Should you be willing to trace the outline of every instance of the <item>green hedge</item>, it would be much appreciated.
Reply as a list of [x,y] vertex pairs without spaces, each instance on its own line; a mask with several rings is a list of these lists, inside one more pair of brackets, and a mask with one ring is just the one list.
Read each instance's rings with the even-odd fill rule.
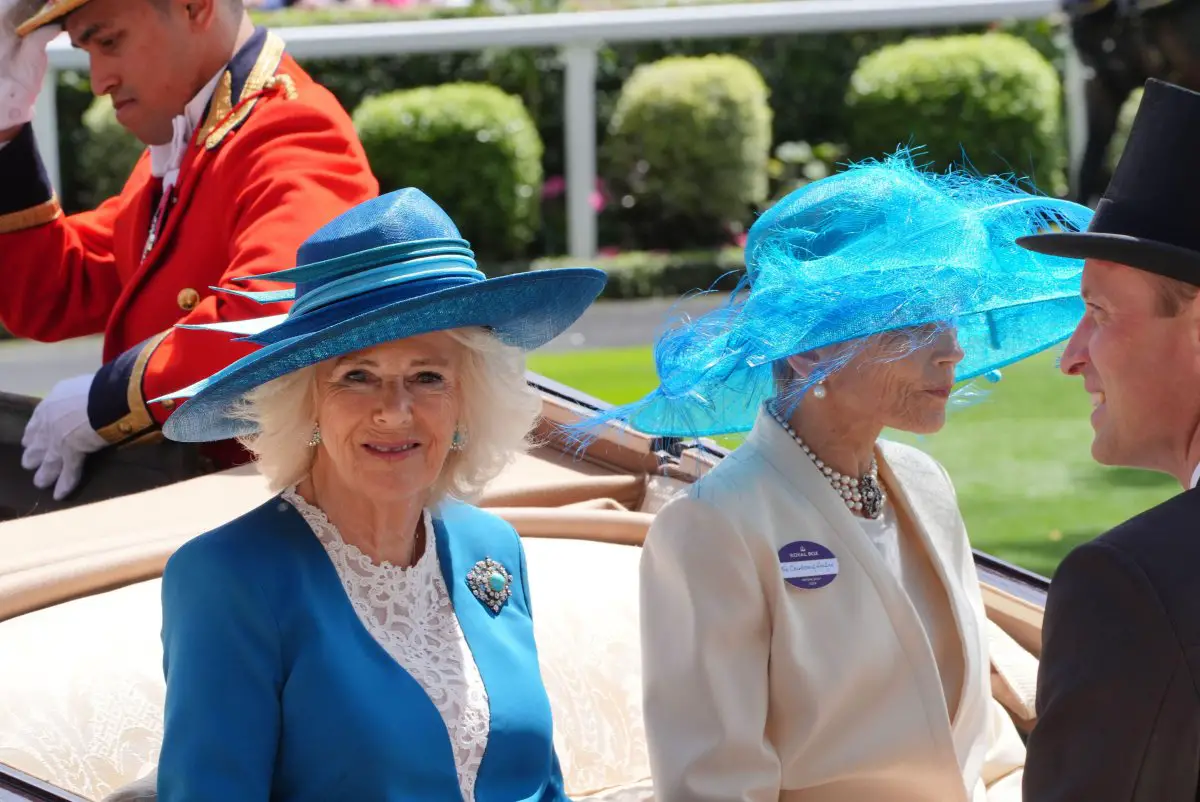
[[[670,253],[634,251],[588,260],[586,264],[604,270],[609,278],[601,297],[608,299],[626,299],[660,297],[674,297],[697,290],[711,289],[732,290],[744,268],[742,248],[728,247],[719,249],[702,249]],[[531,266],[533,270],[581,265],[580,261],[562,257],[537,259]],[[487,271],[490,276],[505,270]]]
[[1110,171],[1114,172],[1127,143],[1129,135],[1143,96],[1143,89],[1138,87],[1129,97],[1123,105],[1119,115],[1117,127],[1107,153],[1106,163]]
[[[749,60],[762,75],[776,103],[774,109],[773,142],[846,142],[851,114],[843,105],[851,74],[862,56],[912,35],[980,31],[982,26],[950,29],[916,29],[693,40],[668,40],[601,47],[597,80],[598,104],[598,142],[602,140],[624,81],[638,65],[674,55],[730,54]],[[366,97],[396,90],[459,81],[491,83],[522,98],[545,143],[542,167],[549,178],[564,174],[563,133],[563,85],[561,64],[555,48],[538,49],[488,50],[478,53],[444,53],[352,59],[304,59],[301,64],[318,80],[330,88],[346,108],[352,110]],[[69,211],[88,208],[82,197],[88,182],[78,166],[78,144],[85,139],[79,119],[92,100],[85,75],[67,72],[61,74],[58,98],[64,205]],[[455,9],[332,9],[255,13],[256,21],[274,27],[437,17],[487,16],[489,12],[481,5]],[[542,230],[533,250],[552,253],[563,247],[563,197],[545,201]],[[1055,22],[1037,21],[1010,26],[1050,56],[1060,53],[1054,41],[1062,35]],[[627,237],[615,203],[610,202],[600,221],[602,243],[611,244]],[[646,4],[626,0],[608,0],[606,7],[628,7]],[[576,0],[565,0],[558,8],[569,9]],[[682,5],[681,0],[670,0],[669,5]]]
[[731,233],[740,233],[752,210],[767,199],[772,117],[766,84],[751,63],[730,55],[710,55],[699,57],[672,57],[638,67],[626,83],[613,113],[601,160],[613,194],[622,199],[620,208],[630,214],[634,241],[626,244],[675,249],[728,243]]
[[485,84],[454,83],[391,93],[367,99],[354,111],[354,122],[383,192],[407,186],[419,187],[447,211],[481,258],[508,259],[524,255],[538,232],[542,183],[542,141],[520,98]]
[[110,98],[106,96],[95,99],[83,116],[83,126],[87,138],[81,143],[78,155],[80,168],[90,179],[81,193],[81,198],[87,206],[95,206],[121,191],[136,163],[145,150],[145,146],[118,122]]
[[907,144],[924,145],[925,153],[936,165],[966,164],[984,173],[1013,173],[1034,178],[1040,189],[1053,195],[1066,192],[1066,155],[1060,78],[1051,63],[1027,42],[1007,34],[993,33],[924,39],[917,38],[884,48],[865,58],[854,73],[845,103],[853,118],[851,149],[854,158],[873,157]]

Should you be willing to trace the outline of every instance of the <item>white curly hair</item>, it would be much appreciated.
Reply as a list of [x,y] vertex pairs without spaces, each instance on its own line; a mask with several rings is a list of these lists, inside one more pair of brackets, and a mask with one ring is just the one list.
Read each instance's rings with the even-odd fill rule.
[[[541,411],[541,397],[525,380],[525,355],[520,349],[504,344],[482,328],[466,328],[445,331],[465,349],[460,387],[462,416],[461,423],[467,437],[463,449],[450,451],[432,491],[430,505],[448,497],[470,501],[518,455],[530,447],[529,435]],[[309,473],[316,450],[308,444],[315,425],[316,366],[308,366],[264,384],[247,393],[234,415],[255,424],[257,433],[240,438],[240,442],[254,455],[259,471],[267,478],[273,493],[297,483]]]

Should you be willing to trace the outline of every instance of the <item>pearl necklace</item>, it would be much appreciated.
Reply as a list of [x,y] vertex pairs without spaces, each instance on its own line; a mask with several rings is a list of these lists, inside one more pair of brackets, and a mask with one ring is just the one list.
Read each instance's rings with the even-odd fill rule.
[[877,519],[882,516],[884,504],[888,498],[878,480],[878,468],[876,460],[872,458],[868,473],[860,478],[855,478],[841,474],[824,463],[799,436],[790,424],[778,411],[773,402],[768,404],[767,410],[775,420],[790,436],[813,462],[816,467],[828,480],[852,513],[858,514],[870,519]]

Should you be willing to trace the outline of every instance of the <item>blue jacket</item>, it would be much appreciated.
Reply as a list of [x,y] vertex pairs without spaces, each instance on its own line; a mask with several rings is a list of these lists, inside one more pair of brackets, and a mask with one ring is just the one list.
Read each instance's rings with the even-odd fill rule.
[[[285,800],[289,802],[377,802],[462,799],[450,741],[440,713],[413,677],[397,664],[362,626],[322,545],[294,507],[278,497],[236,520],[186,543],[169,559],[162,581],[164,664],[166,674],[165,729],[157,779],[160,802]],[[551,708],[541,678],[531,618],[524,553],[516,532],[499,518],[463,503],[446,503],[434,520],[438,556],[458,619],[486,687],[490,710],[490,735],[474,789],[478,802],[563,801],[562,777],[553,745]],[[476,562],[491,556],[512,574],[511,596],[497,615],[473,595],[465,578]]]

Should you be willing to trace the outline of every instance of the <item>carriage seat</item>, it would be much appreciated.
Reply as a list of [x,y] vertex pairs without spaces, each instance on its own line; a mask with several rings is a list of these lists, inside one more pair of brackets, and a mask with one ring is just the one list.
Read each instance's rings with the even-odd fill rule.
[[[153,775],[161,742],[164,687],[162,675],[160,580],[152,579],[28,613],[0,623],[0,654],[12,656],[0,662],[0,762],[92,801],[152,799]],[[549,536],[525,538],[541,667],[554,712],[555,740],[569,796],[608,802],[643,802],[652,798],[642,716],[637,582],[640,547],[626,544],[619,524],[595,540],[554,533],[552,521],[534,511],[521,529],[538,526]],[[609,580],[604,597],[579,593],[570,567],[582,564],[601,571]],[[604,520],[615,515],[582,510],[565,521]]]
[[[0,619],[0,672],[0,762],[93,802],[150,800],[161,739],[163,698],[160,581],[154,577]],[[638,572],[640,545],[653,514],[631,511],[617,502],[595,506],[555,498],[565,506],[491,507],[520,531],[526,548],[542,672],[554,712],[555,740],[570,797],[605,802],[645,802],[652,799],[641,702]],[[993,692],[1020,723],[1032,716],[1037,660],[995,624],[990,628]],[[582,563],[610,578],[603,597],[578,593],[572,569]],[[81,562],[66,565],[83,570]]]

